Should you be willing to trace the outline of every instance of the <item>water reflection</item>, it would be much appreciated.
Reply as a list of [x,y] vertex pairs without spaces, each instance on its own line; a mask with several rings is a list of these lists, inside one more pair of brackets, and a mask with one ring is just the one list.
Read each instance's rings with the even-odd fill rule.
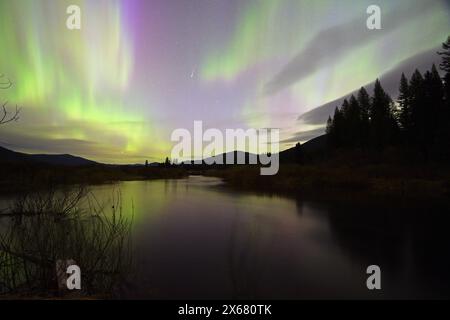
[[[442,210],[400,210],[384,206],[319,203],[290,198],[234,192],[227,189],[219,179],[193,176],[186,179],[129,182],[92,188],[96,198],[106,203],[114,190],[120,190],[122,196],[123,212],[134,215],[134,237],[136,271],[118,292],[120,298],[196,299],[235,298],[285,299],[334,298],[423,298],[450,297],[448,292],[450,259],[449,255],[450,243],[447,233],[450,218]],[[366,289],[366,267],[372,264],[380,265],[382,272],[382,292],[373,292]]]

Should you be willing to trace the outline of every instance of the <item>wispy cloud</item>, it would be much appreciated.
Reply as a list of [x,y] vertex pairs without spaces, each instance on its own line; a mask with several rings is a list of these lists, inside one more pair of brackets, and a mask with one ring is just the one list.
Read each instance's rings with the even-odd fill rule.
[[265,86],[264,91],[268,94],[274,94],[285,88],[290,86],[318,70],[323,66],[335,63],[349,52],[370,42],[385,38],[388,34],[393,32],[399,28],[403,23],[429,10],[432,5],[424,1],[417,2],[412,1],[407,4],[402,2],[402,6],[398,6],[390,12],[384,13],[382,10],[382,26],[383,30],[369,30],[366,26],[366,20],[368,16],[363,13],[356,18],[350,21],[324,30],[320,32],[307,44],[305,48],[283,67],[283,69],[270,80]]

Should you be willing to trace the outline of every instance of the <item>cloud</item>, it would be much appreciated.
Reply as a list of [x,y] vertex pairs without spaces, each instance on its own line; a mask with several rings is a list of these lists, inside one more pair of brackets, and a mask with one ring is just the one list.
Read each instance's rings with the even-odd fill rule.
[[366,20],[368,15],[362,14],[357,18],[353,20],[324,30],[320,32],[306,45],[305,49],[300,52],[277,74],[266,84],[264,90],[266,94],[274,94],[305,78],[322,67],[334,63],[349,52],[370,42],[385,38],[387,34],[394,32],[397,29],[407,20],[412,19],[430,9],[432,5],[424,1],[418,1],[420,2],[408,3],[408,9],[403,6],[398,6],[390,12],[386,13],[382,12],[382,26],[383,30],[369,30],[366,26]]
[[287,139],[281,141],[282,144],[287,144],[308,141],[325,133],[325,127],[311,130],[304,131],[300,131],[296,133],[291,137]]

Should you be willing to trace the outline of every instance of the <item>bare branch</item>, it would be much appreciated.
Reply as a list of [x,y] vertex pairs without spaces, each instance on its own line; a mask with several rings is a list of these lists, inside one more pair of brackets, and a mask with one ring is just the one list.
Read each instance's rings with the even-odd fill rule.
[[2,111],[3,115],[1,116],[0,117],[0,125],[15,121],[18,121],[19,119],[20,108],[16,105],[15,110],[13,113],[8,112],[7,108],[6,107],[8,103],[8,101],[6,101],[2,106]]
[[[5,101],[1,107],[0,114],[0,125],[19,120],[19,116],[20,110],[16,104],[15,112],[8,112],[7,107],[8,101]],[[8,89],[12,87],[13,83],[7,78],[5,78],[4,74],[0,74],[0,89]]]

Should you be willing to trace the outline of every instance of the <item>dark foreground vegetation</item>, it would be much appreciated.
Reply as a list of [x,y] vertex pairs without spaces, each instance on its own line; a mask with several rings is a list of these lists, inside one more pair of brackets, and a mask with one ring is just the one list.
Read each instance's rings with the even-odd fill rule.
[[183,168],[170,166],[168,167],[122,166],[115,166],[98,164],[83,166],[60,166],[32,163],[0,163],[0,193],[7,194],[15,194],[27,191],[31,186],[40,185],[44,188],[46,184],[41,184],[40,181],[51,181],[51,185],[69,185],[78,184],[91,185],[113,183],[120,181],[159,179],[165,178],[170,179],[181,178],[189,174]]
[[236,166],[225,169],[207,170],[202,174],[224,178],[228,186],[242,190],[259,192],[288,194],[292,196],[318,200],[365,201],[375,201],[384,200],[393,204],[414,205],[421,201],[423,204],[440,203],[450,206],[450,167],[434,166],[426,167],[413,165],[407,166],[385,163],[359,164],[351,162],[353,155],[343,154],[333,160],[312,164],[282,164],[277,176],[261,176],[259,167],[252,167]]
[[[6,209],[0,215],[0,298],[90,298],[111,298],[132,268],[131,231],[132,216],[127,216],[122,213],[120,194],[114,195],[112,203],[100,204],[83,186],[75,186],[54,188],[47,184],[47,188],[32,190],[22,194]],[[68,291],[66,284],[66,264],[77,264],[82,271],[83,290]]]

